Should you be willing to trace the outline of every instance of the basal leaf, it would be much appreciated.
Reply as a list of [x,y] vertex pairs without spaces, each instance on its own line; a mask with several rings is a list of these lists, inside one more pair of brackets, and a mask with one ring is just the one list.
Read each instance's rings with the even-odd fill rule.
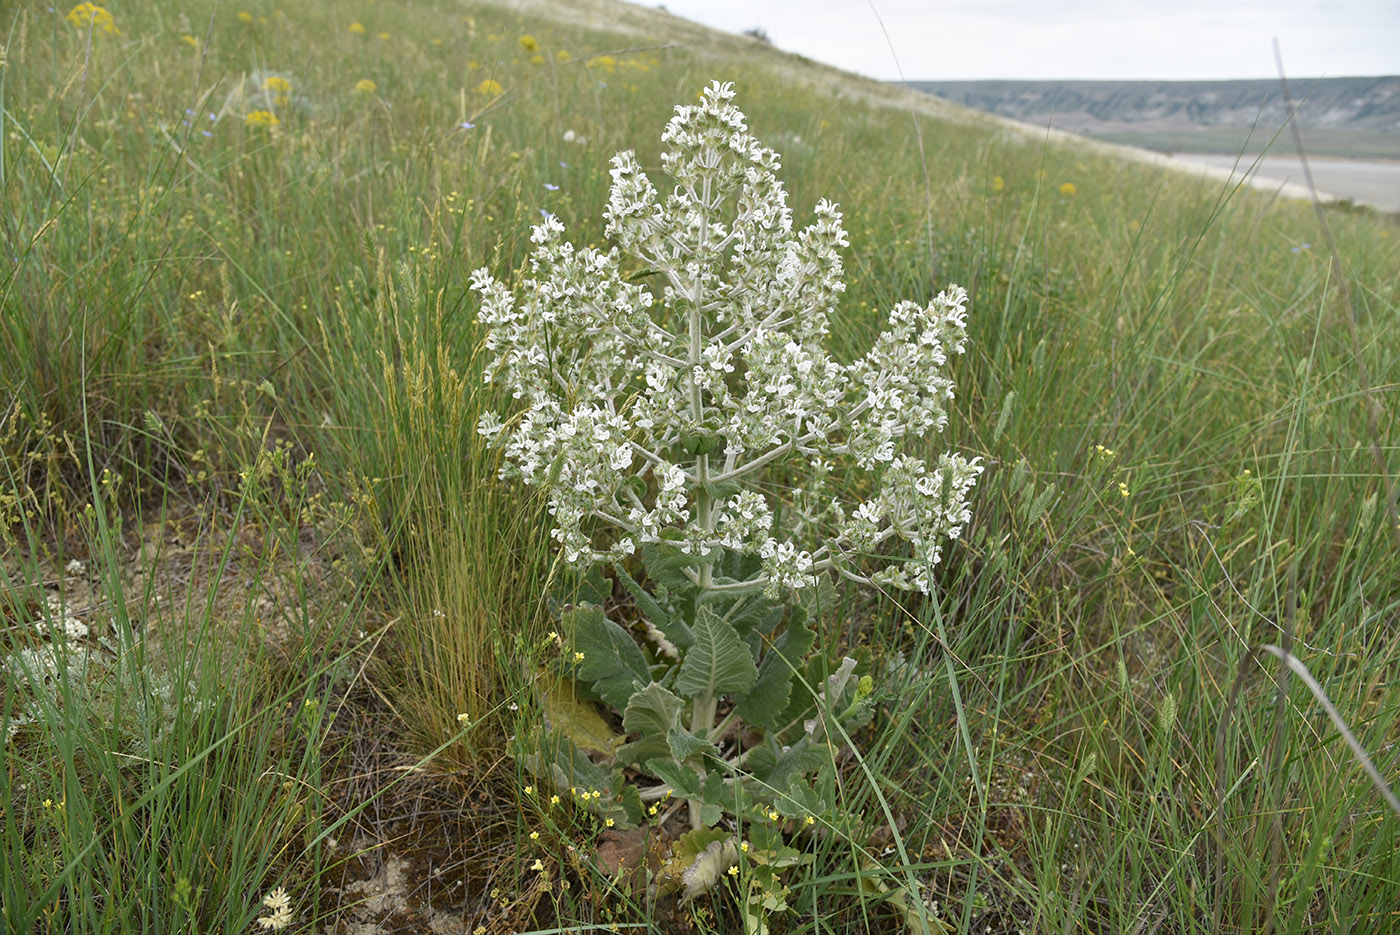
[[655,598],[623,569],[619,566],[616,570],[620,580],[632,595],[643,615],[655,626],[681,651],[688,649],[693,643],[693,636],[690,629],[682,619],[666,611]]
[[647,771],[669,785],[677,798],[693,798],[699,795],[702,788],[701,781],[695,769],[667,758],[656,758],[648,761],[645,765]]
[[663,737],[671,730],[679,725],[684,702],[672,692],[654,681],[632,694],[626,704],[623,716],[623,726],[626,731],[640,733],[644,739],[654,736]]
[[684,697],[712,697],[726,692],[745,693],[751,688],[759,673],[749,651],[733,628],[706,606],[699,606],[696,611],[694,630],[695,644],[687,651],[676,681],[676,690]]
[[757,679],[748,694],[739,700],[737,708],[740,717],[752,726],[773,730],[781,726],[780,717],[788,706],[791,695],[794,671],[799,671],[803,659],[811,649],[815,636],[806,626],[804,614],[794,612],[787,628],[777,639],[759,666]]
[[546,723],[571,740],[582,750],[608,756],[615,752],[626,739],[615,734],[602,717],[593,703],[577,696],[570,680],[555,677],[542,670],[538,677]]
[[698,737],[683,729],[676,728],[667,732],[666,740],[670,754],[679,761],[684,761],[694,756],[702,754],[718,756],[719,752],[717,747],[706,739]]
[[625,709],[632,694],[641,686],[651,681],[645,658],[629,634],[615,623],[607,619],[599,608],[589,605],[580,605],[563,612],[562,622],[572,645],[570,652],[583,654],[575,671],[576,679],[588,682],[603,700],[619,710]]

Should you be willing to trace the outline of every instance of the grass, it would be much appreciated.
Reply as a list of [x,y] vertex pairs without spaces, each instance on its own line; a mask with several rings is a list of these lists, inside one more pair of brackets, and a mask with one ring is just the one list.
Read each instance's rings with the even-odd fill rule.
[[[850,591],[821,619],[818,646],[872,652],[898,697],[840,761],[840,793],[860,825],[795,840],[813,859],[786,879],[792,911],[771,917],[774,932],[894,931],[917,919],[910,883],[952,931],[1212,932],[1386,930],[1400,901],[1399,826],[1311,695],[1256,648],[1291,644],[1391,783],[1399,775],[1400,551],[1387,498],[1397,459],[1395,313],[1400,224],[1371,212],[1328,212],[1353,302],[1346,304],[1310,207],[957,122],[923,118],[927,189],[908,111],[879,104],[881,90],[753,46],[670,32],[660,14],[625,36],[490,8],[364,4],[259,6],[113,7],[120,35],[87,32],[35,7],[6,14],[1,79],[0,508],[4,635],[1,914],[12,931],[250,931],[267,891],[287,887],[300,928],[458,920],[467,930],[584,930],[595,923],[730,932],[741,924],[724,890],[689,907],[651,904],[600,874],[591,858],[601,839],[584,814],[528,795],[505,741],[539,720],[552,603],[570,584],[554,563],[539,504],[501,484],[471,427],[486,408],[467,272],[518,270],[541,208],[561,216],[576,242],[601,242],[609,156],[628,147],[653,166],[664,120],[713,76],[735,80],[755,133],[784,155],[783,177],[799,216],[821,196],[840,201],[851,233],[845,308],[832,339],[840,356],[861,352],[891,304],[956,280],[972,290],[971,336],[948,442],[988,461],[965,546],[952,551],[935,601]],[[392,867],[411,878],[395,900],[373,901]],[[278,127],[245,126],[244,114],[270,105]],[[275,74],[293,86],[280,104],[262,86]]]

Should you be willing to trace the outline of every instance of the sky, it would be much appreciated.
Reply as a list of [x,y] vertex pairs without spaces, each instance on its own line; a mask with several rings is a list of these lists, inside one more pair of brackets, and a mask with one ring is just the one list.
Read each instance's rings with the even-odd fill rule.
[[[666,0],[663,5],[672,13],[731,33],[761,27],[777,47],[878,79],[907,80],[1042,79],[1179,80],[1277,78],[1272,39],[1279,39],[1285,70],[1292,77],[1400,75],[1400,0],[1019,0],[787,0]],[[894,45],[893,56],[880,20]]]

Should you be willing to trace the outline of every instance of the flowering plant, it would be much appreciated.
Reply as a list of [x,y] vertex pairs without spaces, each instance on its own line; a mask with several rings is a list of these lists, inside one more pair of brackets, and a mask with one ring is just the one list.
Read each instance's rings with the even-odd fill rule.
[[[503,453],[501,475],[545,490],[563,559],[578,566],[609,564],[634,597],[650,644],[647,651],[597,607],[575,607],[565,615],[574,677],[619,711],[634,740],[617,751],[614,766],[631,765],[663,782],[639,794],[615,777],[593,776],[595,808],[620,821],[639,821],[642,802],[672,794],[690,800],[692,825],[708,827],[746,806],[802,818],[821,807],[804,775],[819,768],[831,737],[869,717],[871,682],[849,658],[830,671],[803,665],[814,640],[801,599],[830,576],[928,592],[946,539],[956,539],[970,518],[967,497],[983,467],[952,452],[931,464],[899,449],[904,438],[922,441],[944,429],[954,388],[946,366],[966,345],[964,289],[951,287],[925,307],[902,301],[889,312],[889,327],[862,358],[844,365],[822,346],[843,288],[840,248],[849,245],[835,204],[821,200],[808,227],[797,231],[778,172],[780,156],[750,135],[730,83],[713,82],[696,105],[678,107],[663,134],[662,168],[675,184],[663,198],[630,151],[614,156],[606,218],[613,249],[575,248],[552,215],[532,231],[533,250],[519,296],[482,268],[471,276],[490,357],[484,379],[506,387],[524,410],[508,422],[488,412],[478,431]],[[873,474],[869,495],[848,508],[830,479],[839,464]],[[763,483],[779,474],[803,480],[781,500]],[[762,742],[740,750],[739,720],[762,734]],[[576,782],[581,756],[552,766]]]

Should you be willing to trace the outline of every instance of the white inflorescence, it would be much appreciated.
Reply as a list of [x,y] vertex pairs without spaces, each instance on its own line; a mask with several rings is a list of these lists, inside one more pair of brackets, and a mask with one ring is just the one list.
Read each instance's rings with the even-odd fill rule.
[[[835,204],[821,200],[808,227],[796,231],[777,172],[780,157],[749,134],[730,83],[713,82],[696,105],[678,107],[663,135],[662,166],[675,185],[663,199],[630,151],[615,155],[606,217],[615,248],[574,248],[553,215],[533,229],[530,271],[519,297],[482,268],[471,275],[491,359],[484,378],[507,388],[525,407],[522,415],[504,424],[494,413],[482,418],[478,431],[505,454],[501,474],[546,489],[556,537],[568,562],[618,561],[645,543],[668,541],[697,556],[712,557],[722,547],[761,557],[768,589],[807,587],[831,568],[858,579],[928,592],[944,539],[957,538],[970,517],[966,499],[983,465],[950,452],[931,464],[898,450],[903,439],[925,439],[943,430],[955,386],[947,373],[948,358],[965,350],[966,291],[953,285],[925,307],[903,301],[889,312],[889,325],[864,357],[846,366],[833,359],[822,345],[844,284],[839,248],[849,245]],[[847,510],[827,487],[826,478],[841,461],[877,475],[872,496]],[[789,538],[774,526],[774,487],[757,485],[774,468],[805,481],[781,507]],[[857,560],[883,554],[883,568],[866,577]],[[913,551],[896,561],[890,547],[902,541]],[[599,547],[602,527],[618,531]]]

